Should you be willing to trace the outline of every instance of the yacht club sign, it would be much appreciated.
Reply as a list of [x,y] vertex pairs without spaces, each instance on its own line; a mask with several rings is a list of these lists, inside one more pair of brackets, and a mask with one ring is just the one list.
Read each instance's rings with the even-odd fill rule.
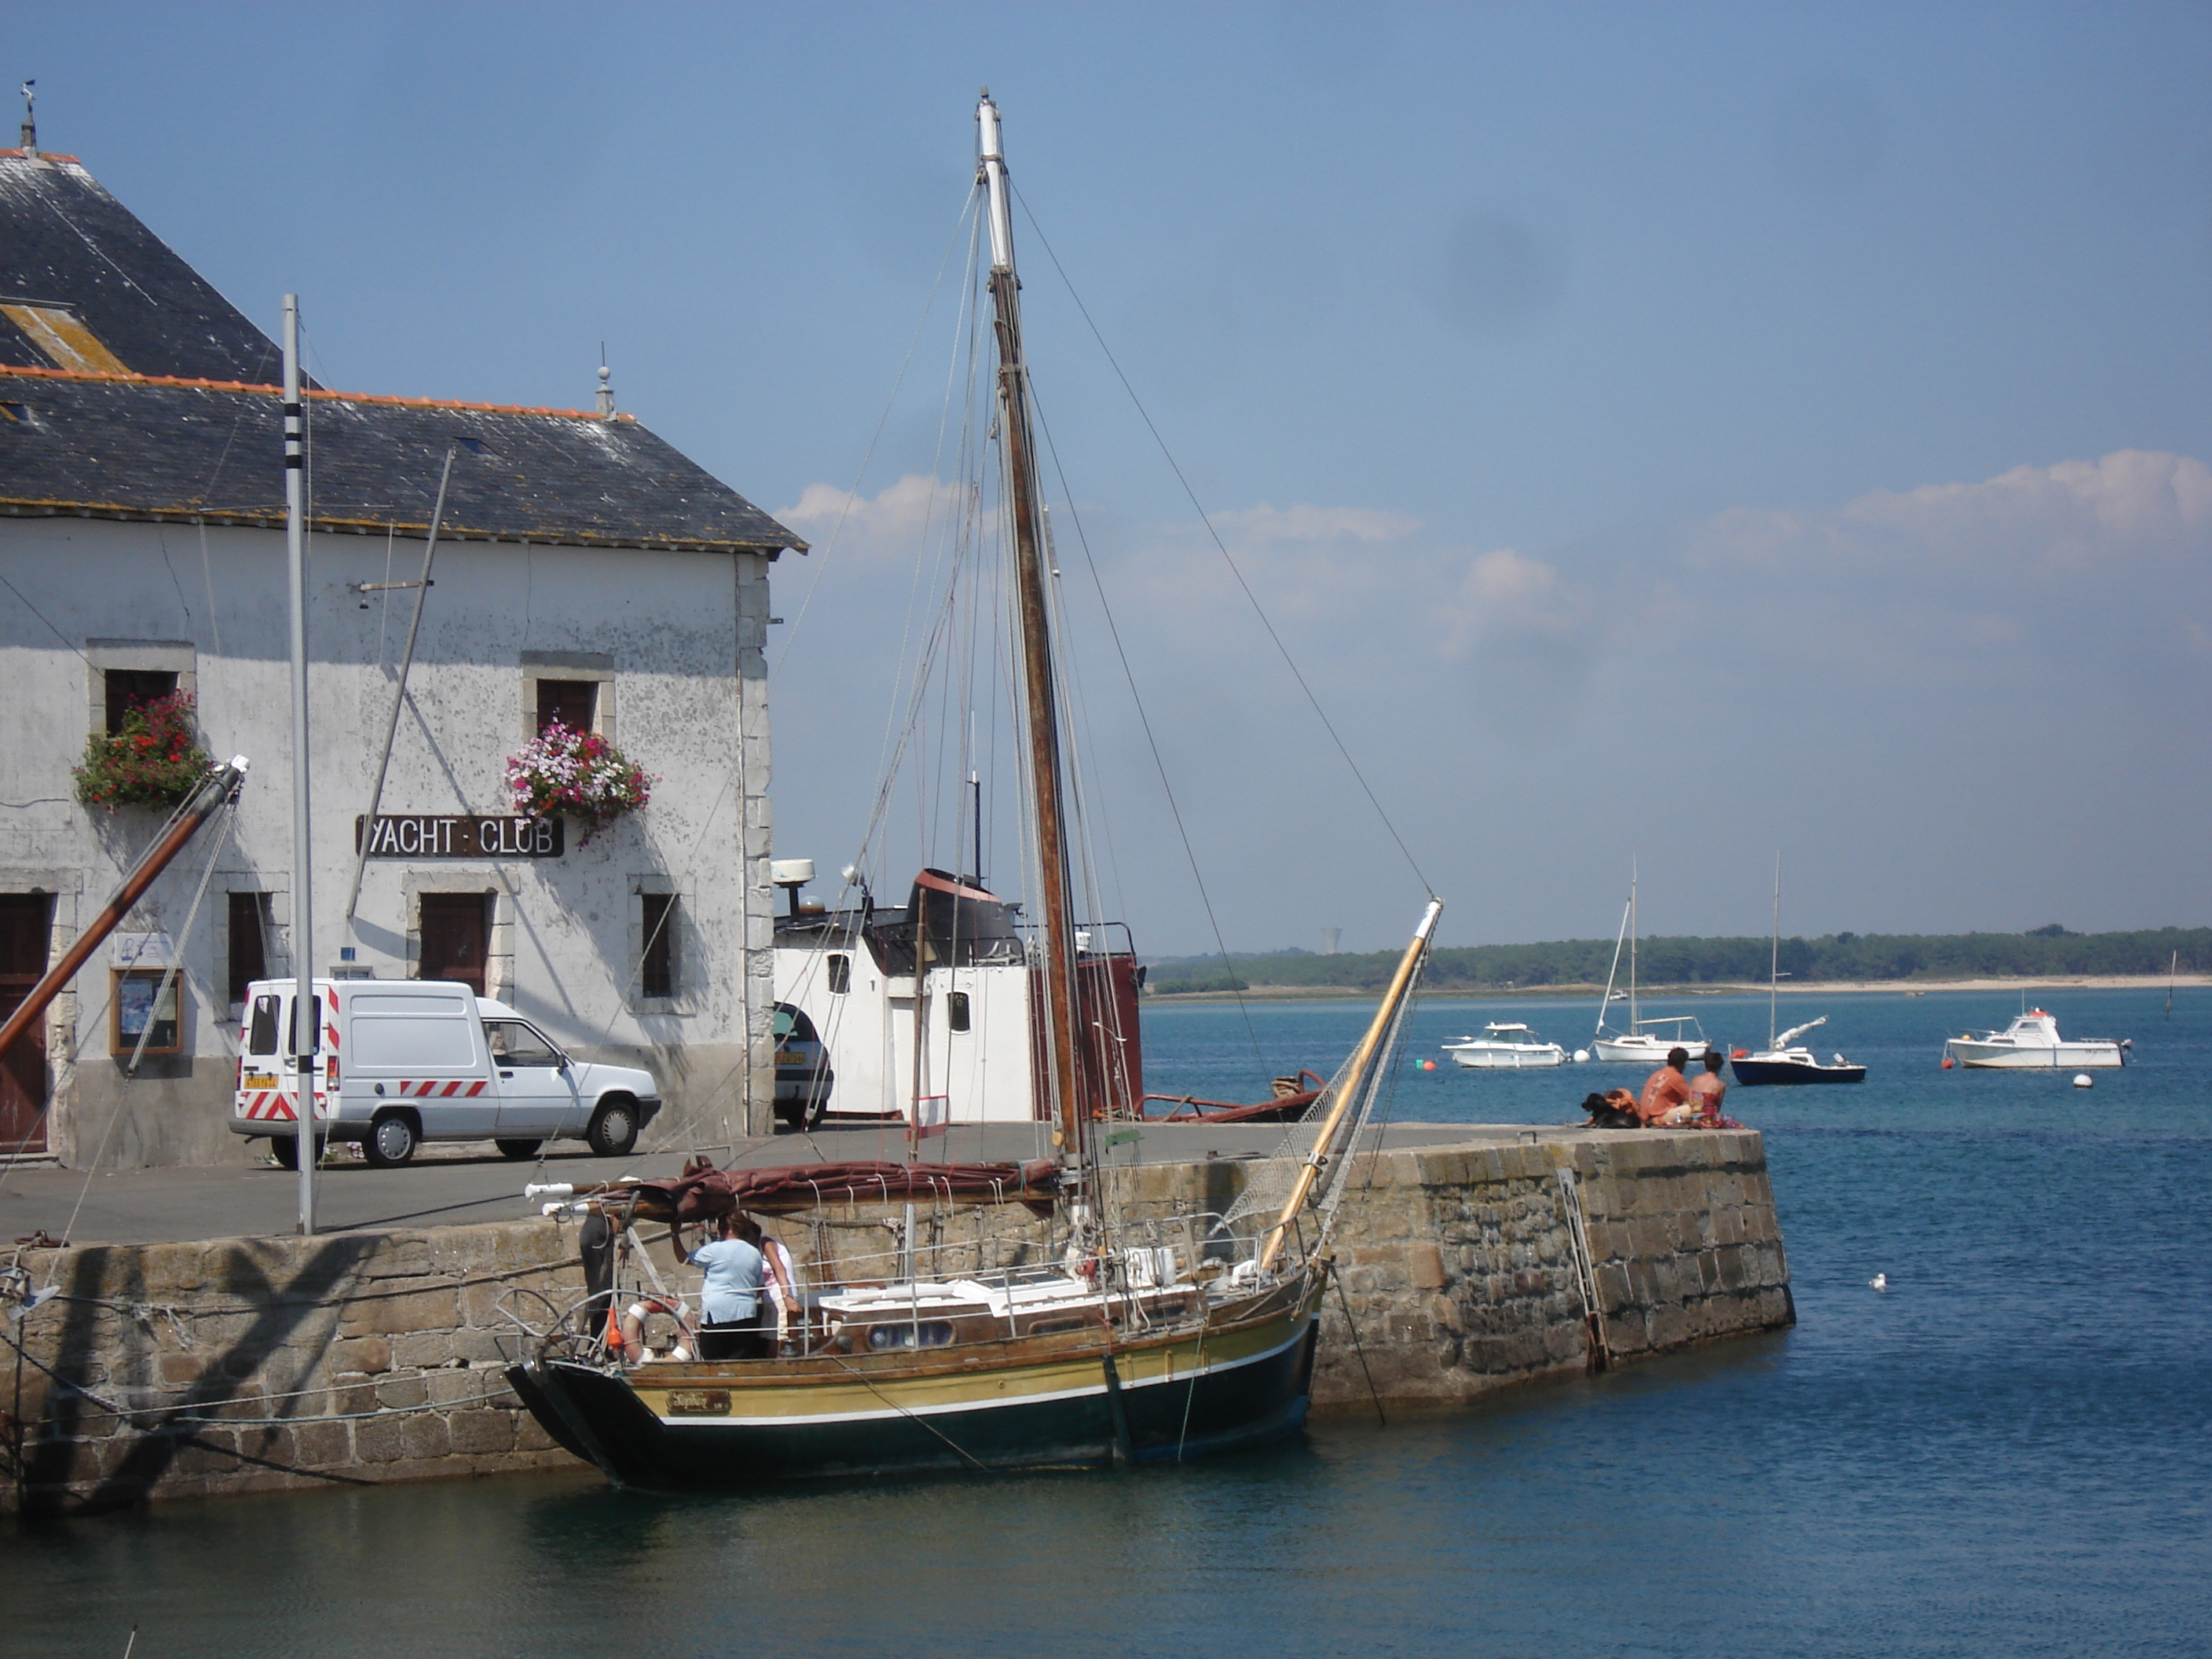
[[[513,858],[559,858],[564,852],[563,821],[557,817],[540,819],[510,816],[380,815],[368,832],[367,856],[373,859],[469,857]],[[366,819],[357,815],[355,823],[356,851],[361,852]]]

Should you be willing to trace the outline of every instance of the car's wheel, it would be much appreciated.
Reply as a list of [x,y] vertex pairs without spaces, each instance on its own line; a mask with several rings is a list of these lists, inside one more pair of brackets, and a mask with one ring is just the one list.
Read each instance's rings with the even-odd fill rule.
[[[270,1138],[271,1152],[281,1168],[297,1170],[299,1142],[296,1136]],[[317,1136],[315,1139],[315,1151],[319,1157],[328,1146],[327,1136]]]
[[505,1158],[519,1161],[530,1158],[536,1155],[543,1143],[536,1139],[499,1139],[495,1141],[495,1147]]
[[777,1122],[786,1128],[796,1130],[803,1128],[806,1112],[802,1102],[778,1100],[774,1105],[774,1113]]
[[419,1133],[410,1115],[392,1112],[374,1121],[365,1147],[366,1160],[374,1167],[394,1167],[406,1164],[413,1156],[419,1141]]
[[591,1150],[600,1157],[619,1157],[627,1155],[635,1145],[640,1126],[635,1102],[624,1096],[613,1096],[602,1102],[593,1115],[586,1136]]

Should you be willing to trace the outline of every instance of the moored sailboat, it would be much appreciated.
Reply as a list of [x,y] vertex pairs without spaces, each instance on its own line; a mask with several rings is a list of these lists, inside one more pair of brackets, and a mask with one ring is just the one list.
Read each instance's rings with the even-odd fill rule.
[[1831,1065],[1819,1061],[1808,1047],[1793,1046],[1802,1035],[1826,1023],[1826,1014],[1777,1035],[1778,983],[1778,941],[1780,854],[1777,854],[1771,948],[1769,1041],[1765,1049],[1753,1053],[1738,1049],[1730,1058],[1736,1081],[1741,1085],[1790,1085],[1861,1083],[1865,1079],[1867,1067],[1849,1061],[1838,1052]]
[[[1304,1420],[1335,1213],[1358,1131],[1379,1097],[1442,903],[1431,897],[1368,1030],[1342,1069],[1311,1097],[1314,1124],[1224,1212],[1122,1214],[1104,1146],[1139,1133],[1110,1126],[1134,1097],[1091,1011],[1115,983],[1115,952],[1095,952],[1074,907],[1070,803],[1043,522],[998,111],[986,94],[977,110],[998,368],[995,426],[1011,537],[1029,860],[1038,915],[1025,937],[981,881],[927,869],[896,925],[816,913],[824,977],[871,960],[912,1004],[929,994],[931,972],[1001,972],[996,1000],[1035,1060],[1004,1114],[942,1097],[944,1123],[1028,1115],[1032,1094],[1051,1128],[1052,1156],[1024,1164],[848,1164],[725,1170],[695,1165],[676,1181],[533,1190],[605,1227],[616,1266],[581,1333],[564,1319],[507,1375],[549,1435],[620,1482],[658,1487],[722,1487],[817,1476],[1181,1459],[1282,1432]],[[793,1296],[775,1358],[640,1359],[646,1319],[671,1305],[635,1228],[659,1221],[677,1233],[737,1210],[893,1236],[891,1249],[817,1261],[816,1283]],[[916,1009],[896,1036],[915,1057],[884,1079],[890,1100],[906,1104],[910,1149],[936,1124],[924,1112],[936,1085],[926,1048],[931,1030]],[[952,1272],[925,1275],[916,1245],[916,1205],[978,1212],[975,1254]],[[940,998],[975,1018],[981,982],[945,980]],[[648,1283],[631,1338],[620,1311],[628,1273]],[[1001,1222],[997,1261],[985,1259],[992,1210]]]
[[[1604,995],[1601,1003],[1589,1053],[1602,1063],[1640,1064],[1655,1068],[1665,1063],[1668,1052],[1678,1046],[1686,1048],[1693,1059],[1710,1047],[1698,1021],[1692,1016],[1640,1018],[1638,992],[1637,878],[1632,869],[1631,888]],[[1630,970],[1626,992],[1629,1016],[1626,1030],[1608,1030],[1607,1018],[1611,1004],[1618,999],[1614,988],[1624,940],[1627,950]]]

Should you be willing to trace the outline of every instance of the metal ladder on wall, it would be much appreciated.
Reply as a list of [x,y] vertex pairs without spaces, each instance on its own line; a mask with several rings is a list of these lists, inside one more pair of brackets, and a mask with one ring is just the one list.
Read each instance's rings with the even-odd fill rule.
[[1595,1280],[1594,1264],[1587,1235],[1585,1218],[1573,1170],[1562,1165],[1556,1171],[1579,1291],[1583,1304],[1587,1341],[1586,1370],[1592,1374],[1609,1370],[1611,1360],[1603,1315]]

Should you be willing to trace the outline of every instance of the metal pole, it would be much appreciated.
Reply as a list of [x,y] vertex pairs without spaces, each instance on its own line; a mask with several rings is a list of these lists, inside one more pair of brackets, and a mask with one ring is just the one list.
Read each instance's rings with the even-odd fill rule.
[[428,530],[424,562],[387,727],[369,804],[360,834],[357,857],[343,915],[348,923],[353,920],[385,783],[422,617],[452,470],[459,446],[448,443],[434,510]]
[[298,1169],[299,1234],[313,1236],[315,1191],[314,1083],[320,1018],[313,986],[312,918],[309,729],[305,584],[306,562],[298,301],[295,294],[283,297],[283,398],[292,705],[294,850],[293,940],[296,980],[292,1024],[295,1064],[296,1163]]

